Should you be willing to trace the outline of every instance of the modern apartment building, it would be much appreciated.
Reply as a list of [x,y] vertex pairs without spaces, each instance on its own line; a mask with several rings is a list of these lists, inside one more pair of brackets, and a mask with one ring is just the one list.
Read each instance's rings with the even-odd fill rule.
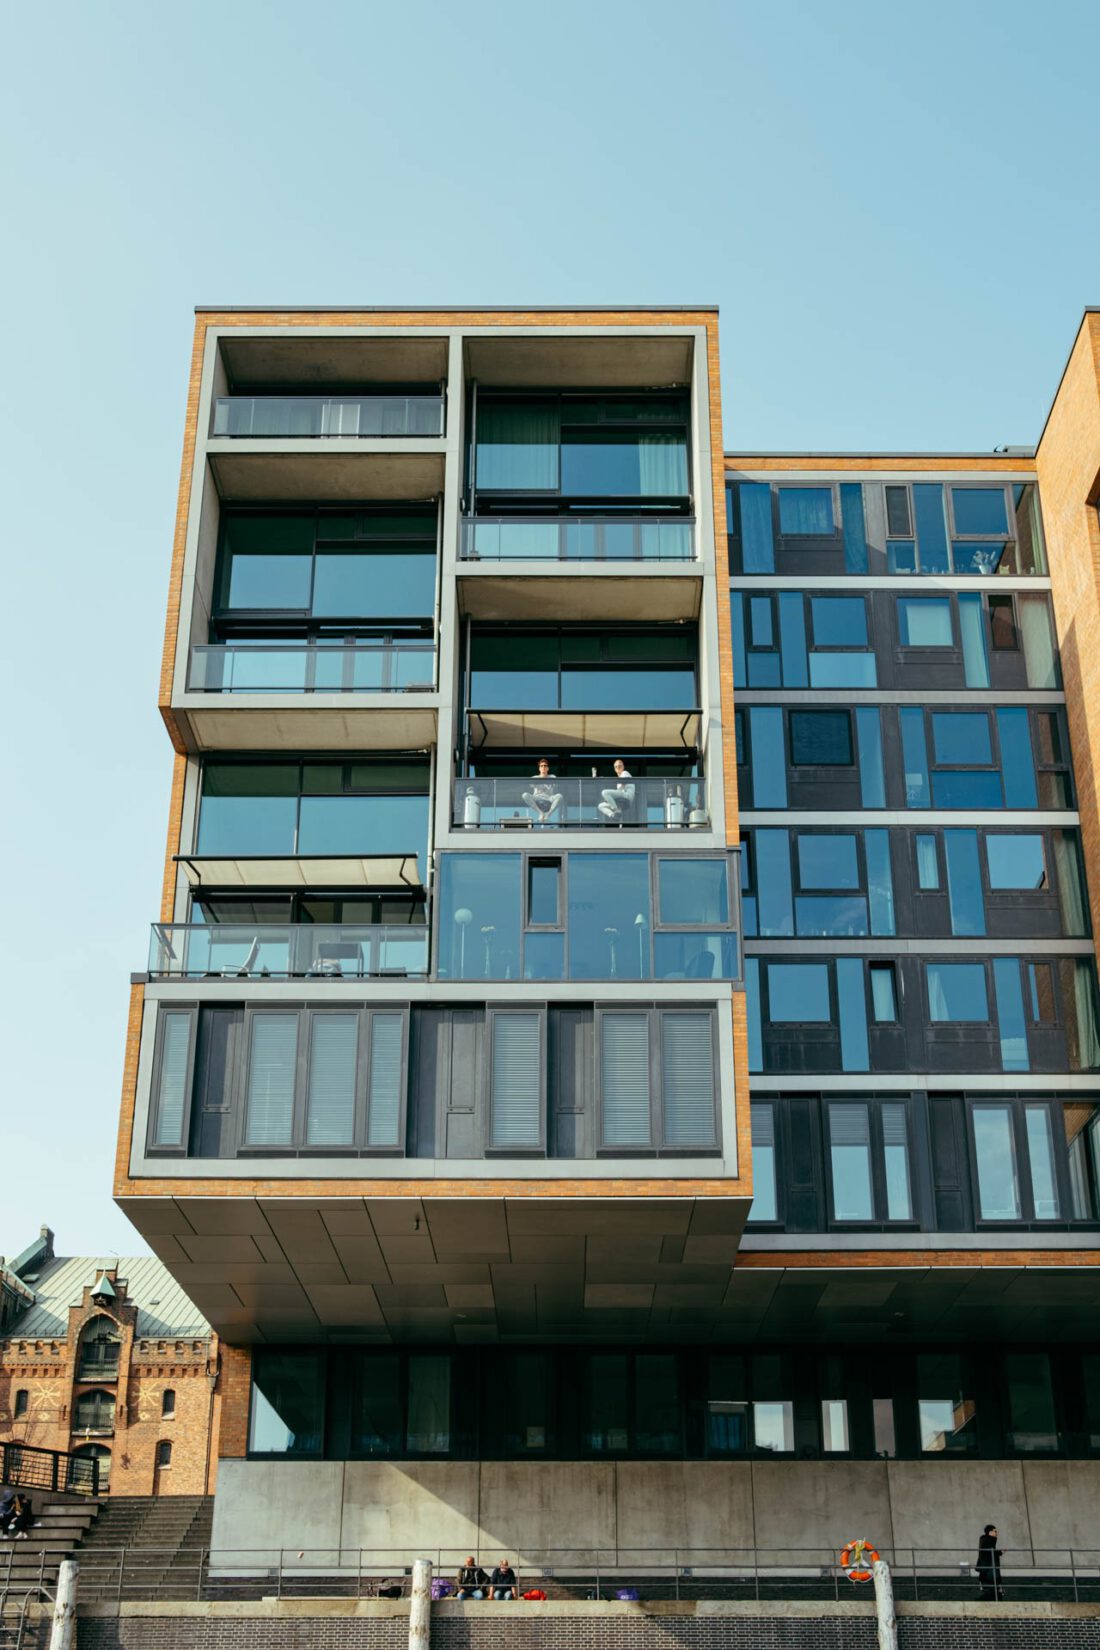
[[829,1543],[866,1527],[884,1545],[965,1543],[992,1517],[1011,1546],[1055,1514],[1090,1531],[1099,1507],[1100,1355],[1093,1319],[1100,1296],[1100,1037],[1094,945],[1100,823],[1093,759],[1100,650],[1100,315],[1087,314],[1040,447],[978,455],[724,455],[714,309],[198,312],[160,698],[176,761],[164,889],[146,972],[133,980],[116,1197],[222,1339],[223,1388],[215,1543],[231,1548],[299,1545],[305,1504],[314,1547],[682,1550]]

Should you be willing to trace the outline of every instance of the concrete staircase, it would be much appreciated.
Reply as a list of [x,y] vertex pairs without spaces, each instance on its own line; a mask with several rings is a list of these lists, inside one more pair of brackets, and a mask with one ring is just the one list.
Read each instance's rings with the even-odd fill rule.
[[213,1511],[213,1496],[118,1497],[107,1500],[94,1524],[86,1530],[75,1555],[80,1565],[79,1596],[86,1602],[124,1597],[132,1599],[182,1599],[199,1597],[204,1552],[210,1541]]
[[71,1553],[95,1521],[103,1502],[76,1496],[57,1496],[44,1501],[31,1491],[36,1521],[24,1540],[9,1539],[0,1542],[0,1620],[18,1614],[29,1591],[36,1600],[53,1594],[61,1561]]

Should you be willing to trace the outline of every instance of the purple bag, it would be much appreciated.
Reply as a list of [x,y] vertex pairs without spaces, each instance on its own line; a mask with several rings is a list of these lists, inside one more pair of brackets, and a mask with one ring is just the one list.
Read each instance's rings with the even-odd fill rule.
[[450,1582],[438,1578],[431,1581],[431,1597],[433,1601],[443,1599],[449,1597],[452,1591],[452,1586]]

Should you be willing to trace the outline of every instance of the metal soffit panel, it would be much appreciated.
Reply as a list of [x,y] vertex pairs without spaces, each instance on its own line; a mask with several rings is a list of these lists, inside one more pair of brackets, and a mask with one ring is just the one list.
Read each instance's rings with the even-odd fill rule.
[[237,1340],[455,1341],[659,1341],[674,1337],[716,1342],[1028,1339],[1072,1340],[1092,1335],[1100,1303],[1100,1265],[1067,1267],[973,1264],[854,1267],[735,1264],[747,1204],[742,1199],[636,1198],[165,1198],[122,1199],[124,1209],[213,1327]]
[[320,856],[259,856],[247,858],[176,855],[175,859],[183,868],[192,887],[261,889],[341,887],[346,888],[392,888],[397,886],[420,887],[422,882],[417,855],[336,857]]

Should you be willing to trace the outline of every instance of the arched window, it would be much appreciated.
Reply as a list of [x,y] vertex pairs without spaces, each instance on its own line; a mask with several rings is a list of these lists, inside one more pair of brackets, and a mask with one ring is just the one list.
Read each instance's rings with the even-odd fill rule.
[[97,1316],[85,1327],[81,1339],[78,1379],[111,1380],[117,1378],[120,1340],[118,1328],[114,1321],[104,1316]]
[[172,1389],[165,1389],[162,1396],[162,1417],[171,1417],[175,1415],[176,1399],[176,1392]]
[[93,1488],[90,1469],[93,1463],[98,1464],[98,1480],[94,1487],[99,1492],[105,1491],[109,1486],[111,1462],[111,1450],[100,1444],[85,1444],[72,1451],[70,1475],[74,1487],[89,1491]]
[[13,1419],[19,1419],[27,1415],[29,1399],[27,1389],[17,1389],[14,1396]]
[[115,1398],[112,1393],[98,1388],[79,1395],[74,1405],[73,1432],[110,1432],[114,1430],[115,1408]]
[[165,1468],[170,1466],[172,1454],[172,1445],[170,1441],[160,1441],[157,1446],[156,1464],[158,1468]]

